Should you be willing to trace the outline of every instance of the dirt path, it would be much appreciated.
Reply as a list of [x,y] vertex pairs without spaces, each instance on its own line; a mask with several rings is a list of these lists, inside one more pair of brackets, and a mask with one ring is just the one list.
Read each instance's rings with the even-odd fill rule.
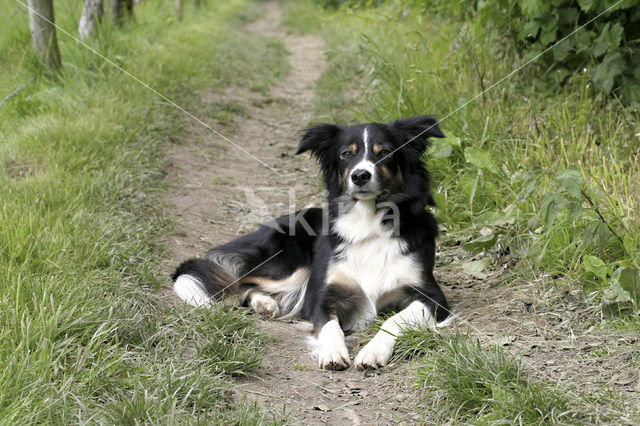
[[[265,96],[235,86],[222,95],[201,94],[205,102],[234,102],[241,105],[245,113],[234,121],[226,136],[284,175],[279,176],[194,122],[188,127],[188,143],[176,147],[169,153],[173,167],[169,176],[170,186],[167,198],[173,205],[170,210],[179,217],[180,230],[167,241],[175,262],[199,254],[242,233],[255,229],[255,225],[274,215],[285,214],[288,210],[290,187],[295,190],[298,208],[317,200],[319,191],[317,166],[306,156],[294,157],[300,130],[311,120],[314,85],[324,66],[324,43],[319,37],[286,33],[280,24],[281,10],[276,2],[265,3],[266,15],[247,26],[247,30],[263,35],[283,38],[290,55],[291,72]],[[265,349],[265,360],[253,378],[238,379],[236,397],[256,401],[276,418],[282,418],[283,412],[293,423],[310,424],[354,424],[389,423],[401,420],[410,421],[419,418],[406,400],[413,391],[412,381],[406,379],[406,365],[393,366],[380,372],[366,374],[358,371],[332,372],[319,370],[307,342],[310,326],[303,322],[260,321],[260,327],[273,339]],[[266,203],[261,212],[249,208],[249,201],[259,198]],[[352,336],[348,339],[352,355],[356,354],[356,339]]]
[[[169,153],[173,166],[168,176],[170,187],[167,196],[172,212],[179,218],[180,230],[166,240],[174,262],[193,256],[255,228],[256,224],[289,211],[289,190],[295,190],[297,208],[320,201],[317,168],[309,157],[293,157],[301,128],[311,119],[314,85],[324,66],[323,41],[316,36],[289,34],[281,27],[281,8],[273,1],[264,4],[266,16],[246,26],[247,30],[261,35],[283,39],[290,53],[291,72],[265,96],[243,88],[231,87],[224,94],[201,93],[203,102],[222,104],[232,102],[244,111],[224,134],[281,174],[274,173],[193,121],[188,128],[187,143],[176,147]],[[436,273],[456,313],[465,320],[458,322],[463,328],[470,324],[481,341],[512,346],[523,358],[532,373],[552,381],[575,386],[611,386],[624,393],[637,393],[640,389],[633,361],[638,353],[638,338],[630,333],[606,334],[593,329],[598,315],[579,293],[557,291],[544,293],[541,285],[530,283],[515,287],[499,285],[513,264],[509,256],[486,254],[474,257],[459,248],[440,246]],[[256,401],[277,419],[287,416],[291,422],[302,424],[382,424],[425,420],[414,407],[419,403],[407,363],[399,362],[378,372],[363,373],[358,371],[332,372],[319,370],[306,342],[310,326],[302,322],[260,321],[260,327],[274,339],[264,349],[265,360],[253,378],[237,379],[236,397]],[[463,264],[484,258],[491,258],[489,271],[468,271]],[[358,353],[355,336],[347,339],[351,355]],[[262,209],[249,208],[260,199],[265,202]],[[611,356],[620,357],[619,361],[609,362]]]

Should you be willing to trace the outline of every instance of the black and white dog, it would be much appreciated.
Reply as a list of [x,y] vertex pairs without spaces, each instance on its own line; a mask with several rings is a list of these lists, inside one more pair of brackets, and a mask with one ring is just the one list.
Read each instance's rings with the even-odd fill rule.
[[349,366],[350,360],[343,331],[354,330],[374,319],[382,309],[390,308],[400,311],[384,322],[379,332],[357,355],[354,362],[357,368],[378,368],[387,364],[398,336],[409,327],[442,324],[449,314],[446,300],[434,277],[435,240],[438,230],[435,218],[426,208],[435,204],[430,191],[430,177],[422,161],[430,137],[445,137],[432,116],[417,116],[385,124],[372,123],[349,126],[323,124],[309,128],[302,137],[297,154],[310,151],[320,164],[328,193],[328,204],[325,209],[311,208],[280,217],[253,232],[207,252],[204,258],[188,260],[179,266],[174,275],[174,290],[181,299],[195,306],[207,306],[220,297],[235,296],[259,313],[273,317],[296,316],[312,321],[318,346],[319,367],[339,370]]

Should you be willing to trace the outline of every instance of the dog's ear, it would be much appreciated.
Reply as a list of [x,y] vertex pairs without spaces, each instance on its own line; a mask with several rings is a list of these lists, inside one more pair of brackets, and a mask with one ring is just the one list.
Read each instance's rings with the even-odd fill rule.
[[435,117],[428,115],[424,115],[401,119],[396,120],[387,124],[390,129],[404,141],[401,143],[405,144],[411,141],[409,145],[413,144],[422,152],[427,146],[427,139],[430,137],[444,138],[445,136],[438,125],[438,121]]
[[310,150],[315,157],[320,157],[322,152],[325,152],[328,147],[331,146],[336,136],[342,129],[340,126],[332,124],[321,124],[309,128],[305,131],[300,142],[296,155],[303,153]]

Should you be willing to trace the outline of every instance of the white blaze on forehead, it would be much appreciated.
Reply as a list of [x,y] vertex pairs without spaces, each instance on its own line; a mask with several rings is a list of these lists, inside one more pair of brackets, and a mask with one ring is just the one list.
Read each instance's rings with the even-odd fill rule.
[[365,158],[368,152],[368,131],[366,125],[363,132],[363,139],[365,150]]
[[369,155],[368,144],[368,139],[369,137],[367,127],[365,126],[362,137],[364,144],[364,154],[362,158],[362,161],[355,165],[353,169],[353,172],[361,170],[365,170],[371,173],[373,177],[375,170],[375,165],[373,162],[366,160]]
[[354,172],[356,171],[365,170],[371,173],[373,177],[375,170],[375,164],[370,161],[366,160],[363,160],[354,166],[353,170]]

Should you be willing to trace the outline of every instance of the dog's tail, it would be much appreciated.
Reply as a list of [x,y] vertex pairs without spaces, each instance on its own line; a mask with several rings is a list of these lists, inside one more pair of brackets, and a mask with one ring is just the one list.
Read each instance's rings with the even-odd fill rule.
[[236,272],[240,266],[236,261],[232,266],[228,265],[230,259],[219,256],[213,250],[208,253],[206,258],[196,258],[188,260],[180,264],[172,276],[174,283],[173,288],[178,297],[187,303],[195,307],[204,306],[210,306],[214,300],[220,300],[229,296],[238,295],[241,291]]

